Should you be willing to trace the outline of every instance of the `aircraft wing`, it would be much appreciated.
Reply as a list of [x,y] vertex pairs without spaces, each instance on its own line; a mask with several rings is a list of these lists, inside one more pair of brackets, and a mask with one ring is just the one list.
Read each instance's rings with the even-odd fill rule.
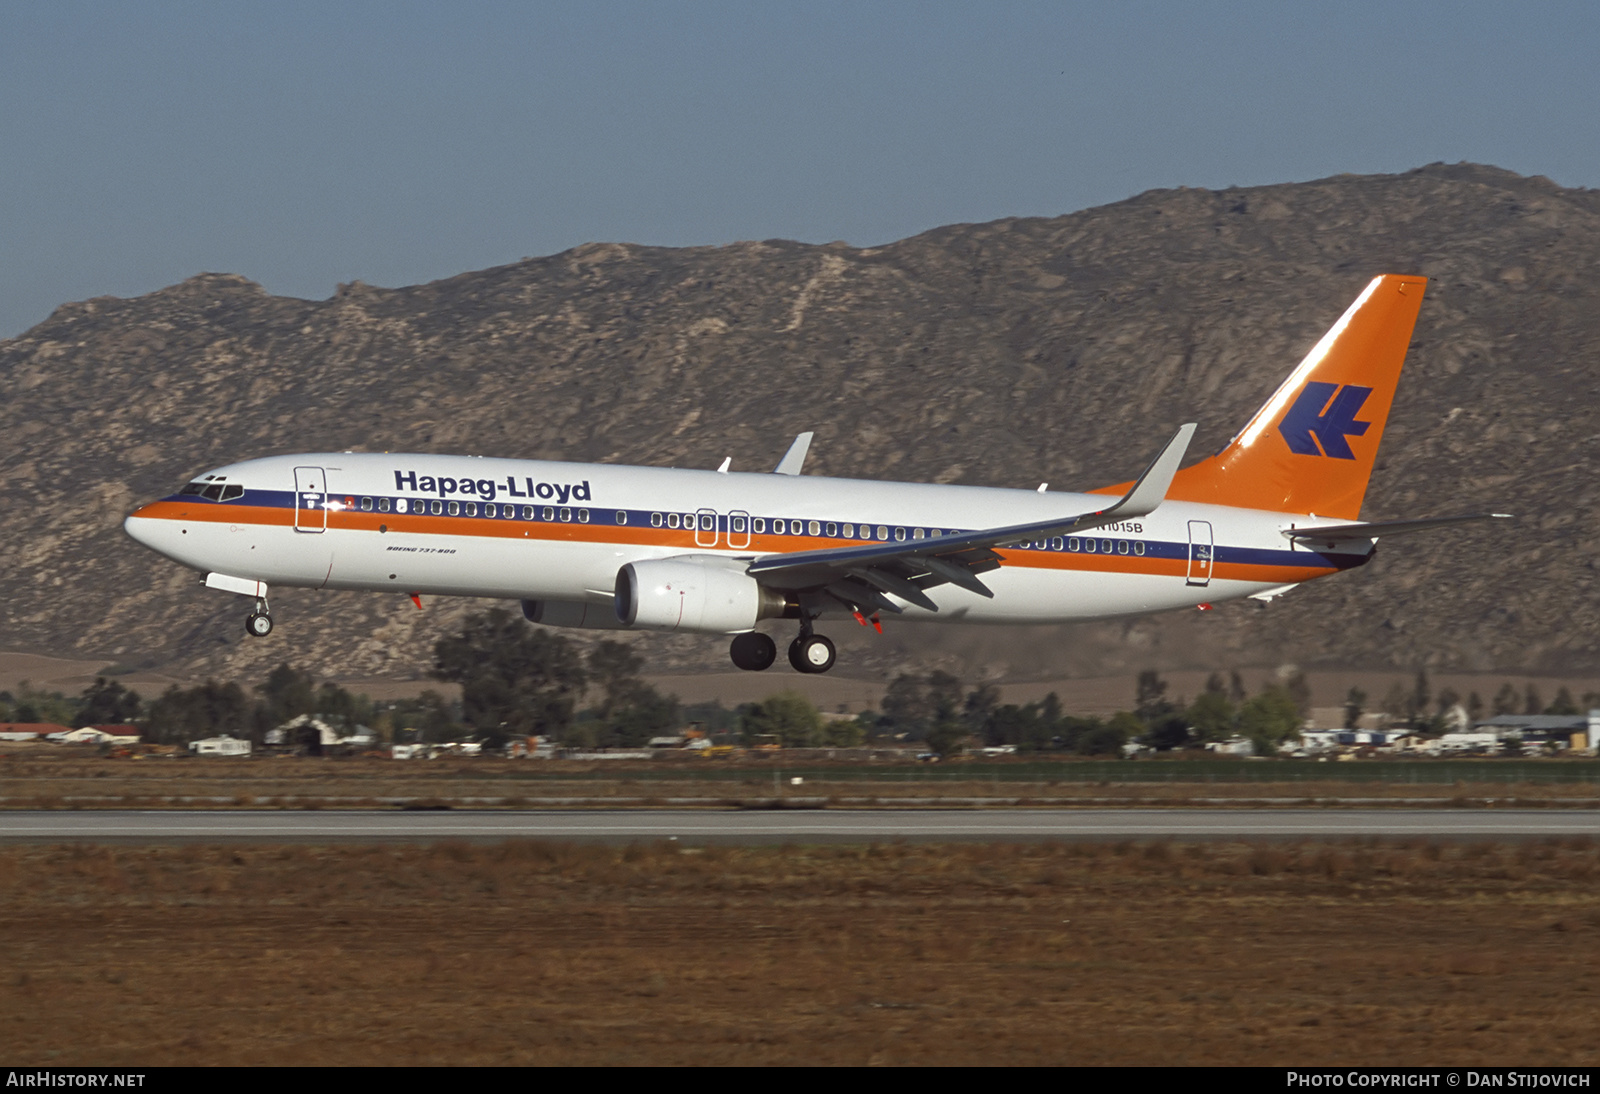
[[904,610],[884,596],[887,592],[933,612],[939,609],[923,590],[949,582],[988,598],[994,595],[976,576],[999,567],[1001,563],[993,548],[1084,531],[1149,514],[1160,505],[1185,454],[1196,426],[1191,422],[1182,426],[1125,495],[1107,508],[1039,522],[933,536],[927,539],[863,545],[765,556],[751,563],[747,572],[765,586],[790,589],[819,589],[855,610],[900,612]]
[[1451,525],[1493,519],[1512,519],[1511,514],[1493,513],[1481,513],[1456,516],[1334,525],[1284,529],[1283,536],[1298,541],[1334,543],[1345,541],[1374,539],[1382,536],[1432,530]]

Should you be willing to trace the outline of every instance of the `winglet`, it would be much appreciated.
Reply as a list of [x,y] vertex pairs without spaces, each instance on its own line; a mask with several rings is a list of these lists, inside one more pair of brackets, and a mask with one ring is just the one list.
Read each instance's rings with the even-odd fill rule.
[[800,474],[814,434],[813,432],[803,432],[798,435],[772,473],[795,476]]
[[1122,499],[1103,513],[1128,518],[1142,516],[1152,512],[1164,500],[1196,429],[1195,423],[1187,423],[1182,426]]

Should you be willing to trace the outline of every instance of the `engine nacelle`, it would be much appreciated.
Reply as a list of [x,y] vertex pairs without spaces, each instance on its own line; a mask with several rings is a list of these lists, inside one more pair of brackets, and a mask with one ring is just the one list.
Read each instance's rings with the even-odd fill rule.
[[592,604],[580,601],[521,600],[524,617],[531,622],[549,626],[584,629],[622,630],[626,628],[611,606]]
[[645,560],[625,565],[618,571],[615,588],[615,614],[623,626],[655,630],[724,634],[750,631],[761,618],[782,617],[786,604],[785,597],[759,585],[739,564],[714,559],[678,559]]

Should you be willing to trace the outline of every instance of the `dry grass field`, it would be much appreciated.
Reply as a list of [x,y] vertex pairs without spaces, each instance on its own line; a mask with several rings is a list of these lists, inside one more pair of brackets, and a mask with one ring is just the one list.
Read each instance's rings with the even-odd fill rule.
[[[618,806],[714,806],[802,798],[819,805],[1014,804],[1036,806],[1085,804],[1196,805],[1219,799],[1284,804],[1345,799],[1468,806],[1482,802],[1600,806],[1600,767],[1583,761],[1438,761],[1332,764],[1156,763],[1044,765],[959,762],[945,765],[820,763],[786,757],[741,761],[669,760],[597,763],[468,759],[399,762],[375,758],[104,758],[89,749],[26,745],[0,749],[0,809],[195,808],[369,808],[407,803],[473,808],[557,808],[609,803]],[[789,777],[802,773],[804,784],[792,787]]]
[[1210,844],[705,848],[506,845],[0,848],[0,897],[7,929],[0,957],[0,1026],[9,1064],[1119,1064],[1596,1064],[1593,1027],[1600,973],[1600,850],[1586,842],[1517,844]]

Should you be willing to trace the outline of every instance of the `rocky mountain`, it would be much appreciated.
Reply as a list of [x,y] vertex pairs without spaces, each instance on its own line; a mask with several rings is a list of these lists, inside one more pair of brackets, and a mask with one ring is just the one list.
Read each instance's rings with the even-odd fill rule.
[[[886,637],[848,634],[839,672],[875,673],[936,660],[992,676],[1275,663],[1593,672],[1600,649],[1596,564],[1600,554],[1600,194],[1486,167],[1433,165],[1406,173],[1221,191],[1164,189],[1068,216],[949,226],[876,249],[771,240],[682,250],[603,243],[405,289],[349,284],[323,302],[277,297],[239,275],[203,274],[144,297],[66,304],[33,330],[0,344],[2,647],[92,657],[184,674],[253,674],[285,657],[321,674],[419,676],[435,638],[478,604],[439,601],[419,613],[402,597],[284,591],[273,599],[278,630],[263,643],[242,636],[243,603],[124,539],[121,517],[201,469],[244,457],[309,450],[410,450],[711,467],[730,454],[737,468],[770,468],[796,431],[816,429],[809,474],[1083,489],[1130,478],[1181,420],[1201,422],[1194,452],[1219,448],[1376,272],[1419,272],[1432,278],[1364,516],[1375,518],[1508,509],[1518,523],[1392,541],[1366,569],[1303,587],[1265,611],[1253,605],[1111,624],[1016,631],[897,626]],[[720,639],[642,637],[654,667],[726,667]]]

